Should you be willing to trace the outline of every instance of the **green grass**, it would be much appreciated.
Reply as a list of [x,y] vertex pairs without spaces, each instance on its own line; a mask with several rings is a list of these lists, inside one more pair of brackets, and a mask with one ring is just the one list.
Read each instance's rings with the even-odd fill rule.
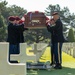
[[[63,68],[61,70],[57,70],[51,69],[50,71],[46,70],[28,70],[28,71],[27,75],[75,75],[75,58],[74,58],[71,56],[63,52],[62,55],[62,62]],[[42,62],[50,61],[51,60],[50,57],[50,49],[51,48],[47,47],[44,53],[40,59],[41,63]],[[29,54],[28,51],[27,53]],[[32,54],[34,53],[29,53]]]

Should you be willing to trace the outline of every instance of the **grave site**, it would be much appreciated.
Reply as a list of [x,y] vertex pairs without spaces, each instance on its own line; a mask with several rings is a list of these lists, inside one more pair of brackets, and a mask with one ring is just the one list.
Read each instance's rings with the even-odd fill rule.
[[[43,75],[41,74],[47,75],[45,74],[50,75],[59,75],[57,74],[64,75],[70,75],[68,74],[73,75],[75,74],[75,58],[74,56],[75,54],[73,54],[73,51],[75,51],[73,46],[73,48],[71,48],[71,45],[68,45],[73,43],[64,43],[63,47],[62,51],[63,50],[62,58],[63,56],[62,62],[63,68],[60,70],[54,70],[56,69],[46,67],[47,64],[49,64],[48,61],[49,63],[51,59],[50,58],[50,47],[46,47],[43,53],[41,54],[42,53],[37,53],[40,51],[36,51],[36,53],[34,53],[32,48],[34,47],[28,47],[26,43],[24,43],[20,45],[22,47],[20,48],[21,50],[20,54],[17,55],[13,54],[15,55],[11,55],[11,60],[17,60],[20,62],[18,63],[9,63],[8,60],[8,53],[9,49],[8,48],[9,44],[4,42],[5,43],[1,42],[0,43],[0,62],[1,60],[0,65],[0,75],[34,75],[32,74],[37,75]],[[71,50],[70,48],[71,52],[70,50],[71,53],[70,54],[65,52],[70,46]],[[75,44],[74,42],[73,45]],[[68,50],[67,52],[69,52]],[[37,67],[36,65],[37,63]]]
[[[29,46],[26,42],[24,43],[20,43],[20,53],[18,54],[11,54],[10,58],[12,61],[16,60],[19,62],[17,63],[9,63],[8,59],[9,49],[9,43],[5,42],[0,42],[0,75],[75,75],[75,49],[74,45],[75,47],[75,42],[69,43],[64,43],[62,49],[63,52],[62,57],[63,57],[62,60],[62,64],[63,68],[60,70],[61,69],[57,70],[56,70],[51,67],[50,66],[51,59],[49,58],[51,58],[50,51],[51,47],[46,43],[34,43],[30,45]],[[25,17],[25,27],[32,29],[36,29],[37,27],[37,29],[46,28],[46,20],[48,20],[46,16],[45,17],[44,13],[36,11],[37,12],[31,12],[27,13],[24,17]]]

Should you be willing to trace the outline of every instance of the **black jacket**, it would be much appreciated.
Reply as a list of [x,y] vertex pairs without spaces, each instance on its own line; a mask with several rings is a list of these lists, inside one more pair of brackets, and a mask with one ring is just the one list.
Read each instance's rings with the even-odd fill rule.
[[15,44],[24,42],[24,39],[23,32],[25,29],[24,30],[24,25],[18,25],[20,26],[14,25],[11,23],[9,23],[8,26],[8,35],[7,42],[12,43],[10,44]]
[[51,36],[52,42],[64,42],[65,40],[63,34],[63,25],[60,19],[59,19],[55,22],[55,26],[52,26],[52,27],[48,25],[47,28],[48,31],[51,32]]
[[19,28],[17,28],[17,37],[18,43],[23,43],[24,42],[24,38],[23,33],[25,30],[28,30],[28,28],[24,28],[24,24],[21,24]]

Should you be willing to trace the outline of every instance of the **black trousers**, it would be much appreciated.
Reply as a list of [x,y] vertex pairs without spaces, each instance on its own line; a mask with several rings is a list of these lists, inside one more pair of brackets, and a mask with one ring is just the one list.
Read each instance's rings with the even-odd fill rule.
[[20,48],[19,43],[15,44],[10,44],[9,42],[9,54],[8,59],[10,63],[17,63],[19,61],[14,61],[12,60],[11,62],[10,58],[10,55],[13,54],[19,54],[20,52]]
[[62,62],[62,44],[64,43],[60,42],[54,43],[52,41],[51,46],[51,63],[61,64]]

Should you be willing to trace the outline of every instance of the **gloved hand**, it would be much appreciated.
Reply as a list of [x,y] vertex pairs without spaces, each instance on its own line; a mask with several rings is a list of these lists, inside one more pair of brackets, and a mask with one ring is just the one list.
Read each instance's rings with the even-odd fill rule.
[[46,26],[50,25],[50,20],[47,20],[46,22]]
[[20,19],[19,24],[24,24],[24,22],[25,21],[21,20]]

